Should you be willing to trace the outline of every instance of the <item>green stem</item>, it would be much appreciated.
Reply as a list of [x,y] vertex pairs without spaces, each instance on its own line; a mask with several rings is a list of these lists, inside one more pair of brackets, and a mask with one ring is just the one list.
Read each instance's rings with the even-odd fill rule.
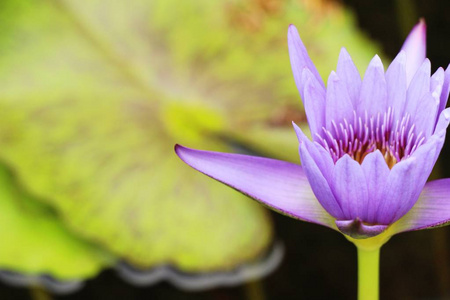
[[369,249],[362,247],[357,247],[358,259],[358,300],[379,300],[379,261],[380,247],[373,249]]

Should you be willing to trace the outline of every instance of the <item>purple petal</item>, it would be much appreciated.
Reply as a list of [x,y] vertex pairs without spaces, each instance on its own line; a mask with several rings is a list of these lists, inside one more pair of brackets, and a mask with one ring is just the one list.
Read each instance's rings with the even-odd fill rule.
[[440,110],[441,101],[443,88],[445,77],[445,73],[444,69],[441,67],[436,70],[436,71],[432,76],[430,80],[430,92],[432,96],[436,99],[437,106],[436,111],[436,115],[434,124],[435,126],[438,120],[439,116],[439,115],[442,110]]
[[438,111],[438,115],[445,109],[449,97],[450,85],[450,64],[445,71],[444,78],[444,82],[442,88],[440,100],[440,103]]
[[354,109],[345,84],[343,82],[338,76],[335,72],[331,72],[328,81],[326,99],[326,113],[325,111],[326,119],[326,128],[331,129],[332,127],[331,122],[334,121],[338,124],[343,122],[344,119],[350,122],[353,120],[353,113]]
[[326,179],[313,158],[307,149],[305,143],[301,143],[299,148],[300,156],[303,168],[306,175],[313,191],[317,199],[326,211],[334,217],[340,219],[346,219],[338,202],[334,196]]
[[333,219],[322,207],[314,196],[310,186],[301,166],[286,162],[261,157],[196,150],[176,145],[175,150],[178,156],[187,164],[199,171],[249,196],[275,210],[294,218],[334,228]]
[[376,55],[372,60],[369,65],[367,69],[361,86],[360,97],[360,105],[357,109],[359,115],[363,115],[366,110],[369,116],[374,116],[378,113],[385,112],[387,109],[387,90],[385,78],[383,65],[379,57]]
[[440,113],[436,127],[434,133],[435,134],[439,133],[444,131],[445,132],[449,124],[450,120],[450,108],[446,108]]
[[433,135],[425,144],[421,146],[408,158],[394,165],[388,177],[385,192],[383,196],[382,204],[379,209],[377,215],[382,217],[384,223],[377,222],[383,224],[392,223],[399,219],[411,209],[417,200],[423,187],[431,172],[444,141],[445,137],[443,133],[439,135]]
[[325,126],[325,96],[326,98],[325,90],[320,84],[314,76],[309,69],[303,69],[302,80],[305,84],[302,101],[303,101],[305,111],[310,129],[312,135],[314,140],[315,133],[319,132],[321,128]]
[[414,27],[406,39],[401,49],[406,52],[407,62],[406,68],[407,76],[407,80],[408,86],[418,69],[422,64],[426,57],[426,25],[424,20],[420,20],[420,22],[416,25]]
[[441,94],[442,88],[444,83],[445,75],[444,69],[441,67],[436,70],[436,72],[431,76],[430,83],[430,92],[438,94],[436,97],[439,101]]
[[359,97],[361,82],[361,78],[359,73],[351,57],[345,48],[342,48],[339,56],[336,73],[338,74],[339,78],[341,78],[348,92],[353,107],[357,107],[359,103]]
[[311,60],[295,26],[291,24],[288,30],[288,45],[291,65],[296,85],[303,99],[303,96],[304,82],[302,82],[302,73],[304,68],[309,69],[324,89],[325,86],[316,68]]
[[413,205],[415,200],[412,195],[415,190],[415,178],[409,175],[414,169],[415,165],[412,159],[407,159],[394,165],[387,179],[386,186],[380,199],[380,203],[375,219],[375,224],[391,224],[393,221],[398,209],[399,203],[405,201],[409,203],[412,202],[411,206]]
[[354,220],[335,220],[336,225],[341,232],[347,235],[357,239],[362,239],[372,237],[377,235],[381,233],[388,228],[388,225],[368,225],[364,223],[358,218]]
[[368,192],[366,180],[361,165],[346,154],[336,162],[333,174],[332,182],[331,186],[333,193],[340,203],[341,207],[345,214],[350,216],[344,220],[352,220],[359,218],[364,220],[367,216],[368,196]]
[[334,163],[331,157],[328,152],[326,152],[324,148],[320,146],[318,146],[314,143],[309,140],[303,132],[300,127],[299,127],[293,122],[293,126],[297,136],[300,144],[304,143],[307,150],[310,155],[325,178],[330,178],[332,171],[334,167]]
[[396,223],[392,227],[393,231],[396,233],[430,228],[444,225],[450,221],[450,178],[432,181],[427,183],[421,193],[418,201],[410,211]]
[[394,122],[402,117],[406,101],[407,82],[406,81],[406,69],[405,65],[406,61],[406,55],[404,51],[401,51],[387,69],[386,73],[387,95],[387,102],[389,107],[390,105],[393,109],[394,117]]
[[[393,222],[399,219],[411,209],[417,200],[430,174],[442,147],[444,141],[443,137],[434,136],[424,145],[414,152],[414,154],[406,160],[413,160],[414,167],[406,175],[408,178],[405,185],[408,185],[408,181],[412,183],[411,189],[409,190],[410,194],[406,191],[402,195],[403,201],[398,201],[396,207],[396,211]],[[401,176],[405,176],[403,172]]]
[[408,88],[407,95],[407,100],[405,108],[405,112],[410,114],[411,116],[415,116],[422,113],[421,111],[417,111],[421,100],[424,98],[425,94],[430,92],[430,84],[431,66],[430,62],[427,58],[423,63],[421,67],[417,71]]
[[382,195],[386,185],[390,170],[382,154],[378,149],[376,151],[368,154],[364,159],[361,165],[363,171],[367,182],[367,186],[369,193],[369,201],[367,209],[367,217],[363,220],[369,223],[375,223],[375,218],[377,210],[379,205],[382,200]]
[[417,132],[423,132],[427,139],[432,133],[437,119],[437,111],[439,103],[438,100],[429,93],[426,93],[423,97],[419,103],[417,107],[417,113],[411,117],[412,122],[416,127]]

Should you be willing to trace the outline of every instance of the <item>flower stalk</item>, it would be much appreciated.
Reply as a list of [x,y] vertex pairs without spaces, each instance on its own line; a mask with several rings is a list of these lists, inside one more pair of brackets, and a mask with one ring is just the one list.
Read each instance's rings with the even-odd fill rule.
[[368,249],[364,247],[357,247],[358,265],[358,300],[379,300],[379,263],[380,247],[373,249]]

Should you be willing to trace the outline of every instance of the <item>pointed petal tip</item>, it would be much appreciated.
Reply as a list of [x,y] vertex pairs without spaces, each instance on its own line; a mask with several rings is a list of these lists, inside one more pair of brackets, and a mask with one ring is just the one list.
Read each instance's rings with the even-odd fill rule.
[[418,28],[418,30],[422,30],[422,31],[426,32],[426,28],[427,28],[426,22],[424,17],[420,18],[418,23],[414,26]]
[[407,37],[401,49],[405,51],[407,56],[407,73],[408,77],[407,81],[409,85],[415,73],[419,69],[423,62],[426,57],[426,25],[423,18],[419,23],[415,25]]
[[407,39],[411,37],[416,37],[421,39],[425,39],[426,37],[426,33],[427,27],[426,22],[424,18],[420,18],[418,23],[415,25],[414,26],[409,34]]
[[336,82],[340,80],[340,79],[338,75],[335,71],[331,71],[329,76],[328,79],[328,84],[329,86],[330,82]]
[[345,47],[341,47],[340,53],[339,55],[339,59],[351,59],[351,57],[349,53]]
[[292,124],[294,128],[294,130],[298,139],[299,143],[302,144],[307,137],[303,132],[301,128],[293,121],[292,120]]
[[375,55],[372,59],[370,63],[370,65],[376,66],[379,67],[381,67],[379,66],[383,67],[383,64],[381,59],[378,54],[375,54]]
[[179,153],[184,147],[179,144],[175,144],[174,146],[174,150],[177,155],[179,155]]
[[197,150],[186,147],[179,144],[175,144],[174,149],[175,152],[178,157],[184,162],[189,165],[190,165],[188,161],[188,157],[185,156],[188,155],[197,151],[201,151],[199,150]]
[[295,25],[291,24],[288,27],[288,40],[295,37],[295,38],[299,37],[299,34],[297,29]]
[[443,116],[447,122],[448,121],[450,120],[450,108],[445,109],[443,112],[442,111]]
[[306,67],[303,67],[302,71],[301,75],[302,73],[302,82],[306,83],[305,84],[306,86],[307,81],[311,79],[314,76],[312,72],[308,68],[308,67],[304,66]]

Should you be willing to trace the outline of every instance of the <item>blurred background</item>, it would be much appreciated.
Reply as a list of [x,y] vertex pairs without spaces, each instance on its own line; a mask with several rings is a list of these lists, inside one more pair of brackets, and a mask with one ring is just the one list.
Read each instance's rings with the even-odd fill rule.
[[[204,149],[248,153],[298,162],[297,143],[290,121],[306,126],[302,105],[291,74],[286,41],[287,25],[296,24],[310,55],[324,78],[335,68],[340,48],[345,45],[362,74],[375,52],[381,56],[386,67],[397,53],[410,29],[422,16],[427,21],[428,54],[434,70],[449,63],[450,3],[446,1],[266,0],[192,0],[75,1],[65,0],[1,0],[0,8],[0,299],[305,299],[356,299],[356,249],[341,234],[319,226],[294,220],[269,211],[233,191],[214,182],[183,165],[173,153],[174,143]],[[395,235],[381,250],[381,299],[450,299],[450,227]],[[450,146],[446,143],[432,177],[450,177]]]

